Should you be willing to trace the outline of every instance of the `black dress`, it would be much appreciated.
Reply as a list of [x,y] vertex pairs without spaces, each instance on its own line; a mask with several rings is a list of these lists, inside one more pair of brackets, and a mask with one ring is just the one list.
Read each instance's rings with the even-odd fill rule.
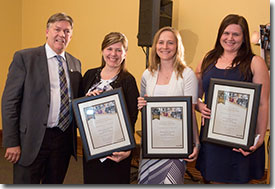
[[[98,159],[94,159],[87,162],[83,154],[83,168],[84,184],[130,184],[130,175],[131,161],[132,157],[131,155],[127,158],[118,163],[111,160],[107,158],[103,163]],[[134,128],[138,113],[137,104],[137,99],[139,94],[135,79],[129,72],[125,71],[121,71],[116,79],[110,84],[114,90],[116,88],[122,87],[128,110],[132,128],[133,132],[136,130]],[[103,67],[98,67],[100,68],[91,69],[86,72],[83,78],[83,83],[84,95],[91,87],[92,86],[100,81],[100,74]]]
[[[198,158],[196,162],[196,167],[201,173],[205,180],[211,181],[229,183],[246,183],[253,179],[258,179],[262,178],[264,174],[265,164],[265,148],[264,144],[251,154],[245,157],[241,153],[233,151],[231,147],[220,146],[220,145],[203,142],[201,141],[201,147]],[[205,100],[207,103],[208,86],[209,88],[210,78],[217,78],[231,80],[252,82],[252,77],[246,79],[241,75],[239,69],[239,65],[232,69],[219,69],[215,66],[209,66],[207,72],[203,76],[203,88],[205,92]],[[200,139],[201,139],[204,128],[205,127],[201,127],[201,132]]]

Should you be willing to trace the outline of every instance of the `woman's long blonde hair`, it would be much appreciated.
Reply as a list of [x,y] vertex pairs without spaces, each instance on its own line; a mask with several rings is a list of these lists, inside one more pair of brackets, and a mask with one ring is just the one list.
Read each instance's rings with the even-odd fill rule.
[[149,68],[148,66],[149,71],[153,73],[158,70],[158,68],[160,64],[160,58],[157,54],[156,51],[156,46],[158,42],[160,36],[162,32],[167,31],[169,31],[173,33],[176,39],[177,46],[177,50],[175,55],[173,65],[175,73],[176,71],[177,79],[179,76],[182,77],[182,73],[186,66],[186,64],[184,60],[184,48],[180,34],[177,30],[171,27],[167,26],[162,28],[157,31],[154,37],[151,52],[149,64]]

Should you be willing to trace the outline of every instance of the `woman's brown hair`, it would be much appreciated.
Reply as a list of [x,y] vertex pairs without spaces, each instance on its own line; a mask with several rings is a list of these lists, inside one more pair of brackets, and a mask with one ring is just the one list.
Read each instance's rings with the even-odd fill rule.
[[249,78],[252,74],[250,68],[251,60],[254,55],[251,48],[250,41],[248,24],[246,20],[243,16],[241,16],[234,14],[228,14],[223,20],[220,25],[214,49],[213,49],[207,53],[203,60],[201,68],[201,73],[204,73],[211,64],[215,65],[217,61],[220,57],[223,54],[224,50],[220,43],[220,39],[224,31],[228,25],[235,24],[239,25],[242,29],[243,35],[243,42],[237,54],[232,63],[231,68],[236,67],[234,66],[239,65],[239,68],[242,74],[245,78],[245,79]]

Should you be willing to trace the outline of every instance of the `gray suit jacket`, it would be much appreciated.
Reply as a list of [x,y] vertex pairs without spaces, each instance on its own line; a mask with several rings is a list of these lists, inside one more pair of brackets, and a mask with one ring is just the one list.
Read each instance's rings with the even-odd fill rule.
[[[21,50],[15,53],[13,60],[10,66],[5,88],[3,93],[2,100],[3,142],[3,147],[8,147],[21,146],[21,156],[18,163],[24,166],[30,165],[36,158],[42,143],[47,124],[50,102],[50,84],[45,45],[39,47]],[[65,53],[67,61],[69,72],[71,90],[73,98],[79,97],[79,93],[81,85],[82,76],[81,75],[81,62],[68,53]],[[74,138],[73,155],[76,155],[76,127],[73,125]]]

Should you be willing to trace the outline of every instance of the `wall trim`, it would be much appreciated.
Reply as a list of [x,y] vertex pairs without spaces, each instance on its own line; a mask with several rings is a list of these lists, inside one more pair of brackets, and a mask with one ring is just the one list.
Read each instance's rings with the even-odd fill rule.
[[0,129],[0,145],[2,148],[2,129]]
[[82,156],[83,155],[82,146],[82,141],[80,137],[81,136],[77,136],[77,154],[78,156]]

